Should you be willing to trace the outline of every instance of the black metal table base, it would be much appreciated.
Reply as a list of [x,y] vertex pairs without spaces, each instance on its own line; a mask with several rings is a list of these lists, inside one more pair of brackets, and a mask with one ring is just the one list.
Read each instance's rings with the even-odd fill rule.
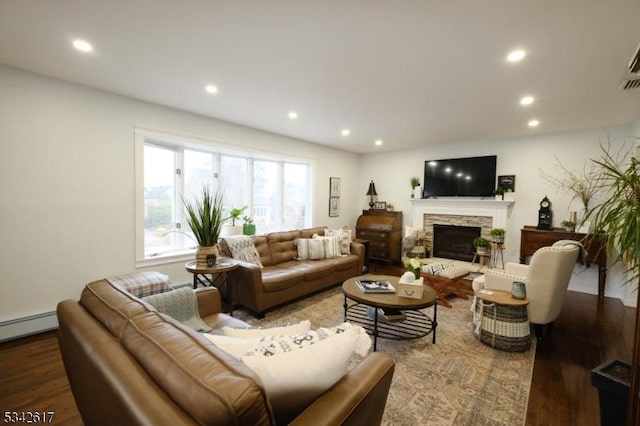
[[407,340],[419,338],[432,334],[432,343],[436,344],[437,314],[437,302],[433,306],[433,319],[420,310],[401,310],[406,315],[406,319],[399,321],[388,321],[384,320],[378,310],[384,308],[377,308],[372,306],[374,314],[372,319],[367,309],[371,306],[361,303],[356,303],[348,304],[348,297],[344,295],[344,320],[356,324],[361,325],[368,333],[374,337],[374,343],[373,352],[377,350],[377,337],[398,340]]
[[230,315],[233,316],[233,312],[232,289],[230,275],[226,272],[215,274],[211,274],[193,273],[193,288],[196,289],[200,285],[205,287],[212,286],[218,289],[221,295],[222,300],[228,307]]

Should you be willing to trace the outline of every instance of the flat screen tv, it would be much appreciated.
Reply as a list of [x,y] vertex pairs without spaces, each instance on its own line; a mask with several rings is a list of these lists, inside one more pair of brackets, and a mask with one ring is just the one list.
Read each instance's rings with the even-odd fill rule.
[[494,195],[496,180],[496,169],[497,155],[489,156],[461,158],[425,161],[423,188],[423,198],[451,196],[464,196],[485,197]]

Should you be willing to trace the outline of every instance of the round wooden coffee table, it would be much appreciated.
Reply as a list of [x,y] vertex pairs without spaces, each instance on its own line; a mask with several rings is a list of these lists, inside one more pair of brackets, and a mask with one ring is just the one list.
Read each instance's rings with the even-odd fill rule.
[[[355,283],[360,280],[372,280],[389,281],[397,290],[399,277],[369,274],[351,278],[343,282],[342,289],[344,296],[344,320],[361,325],[370,334],[374,336],[374,351],[377,351],[377,337],[390,339],[405,340],[419,338],[432,333],[432,343],[436,344],[437,312],[437,295],[429,286],[424,286],[422,299],[400,297],[395,293],[364,293]],[[384,314],[379,311],[385,309],[403,312],[404,319],[396,321],[383,319]],[[433,319],[419,309],[433,307]],[[349,300],[354,302],[349,305]],[[371,310],[374,315],[369,315]],[[372,306],[373,310],[367,309]]]

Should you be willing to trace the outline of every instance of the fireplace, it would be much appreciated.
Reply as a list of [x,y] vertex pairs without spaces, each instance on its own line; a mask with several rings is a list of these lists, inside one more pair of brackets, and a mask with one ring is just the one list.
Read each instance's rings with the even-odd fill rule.
[[438,257],[468,261],[472,261],[475,250],[473,244],[473,240],[481,235],[481,228],[473,226],[462,226],[433,224],[433,256]]
[[412,199],[412,223],[414,228],[423,230],[425,235],[425,248],[435,256],[433,243],[434,239],[433,228],[435,224],[457,226],[480,227],[480,235],[487,236],[492,228],[508,228],[507,223],[508,210],[513,204],[514,200],[475,199],[464,197],[456,198],[424,199]]

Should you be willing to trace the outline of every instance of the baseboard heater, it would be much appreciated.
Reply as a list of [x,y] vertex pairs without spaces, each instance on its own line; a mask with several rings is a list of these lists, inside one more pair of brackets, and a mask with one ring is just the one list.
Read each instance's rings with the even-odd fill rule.
[[[52,311],[21,318],[0,322],[0,342],[11,340],[56,329],[58,328],[58,323],[55,311]],[[188,282],[174,285],[171,288],[192,287],[192,283]]]
[[0,342],[11,340],[59,328],[55,310],[52,311],[21,318],[0,322]]

